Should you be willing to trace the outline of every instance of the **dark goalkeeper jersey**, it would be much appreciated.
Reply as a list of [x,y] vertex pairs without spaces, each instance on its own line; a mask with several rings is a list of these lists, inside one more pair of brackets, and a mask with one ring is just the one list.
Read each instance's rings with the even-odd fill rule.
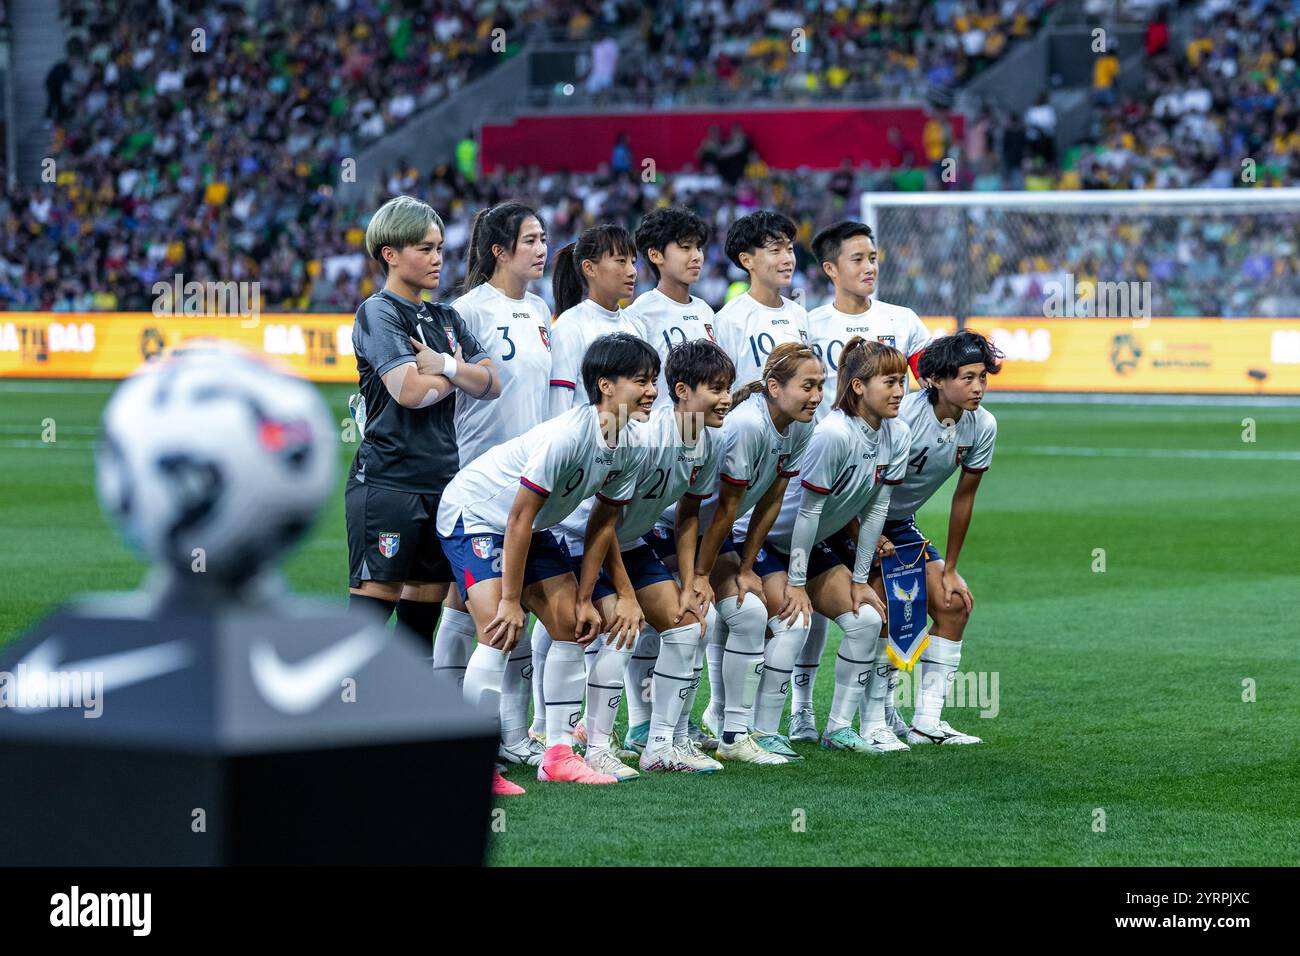
[[381,377],[393,368],[415,360],[415,349],[408,337],[419,339],[436,351],[452,355],[459,344],[466,362],[475,363],[488,356],[454,310],[444,304],[414,303],[385,289],[364,300],[356,314],[352,339],[365,409],[364,437],[358,449],[348,478],[373,486],[414,493],[441,493],[460,466],[454,426],[455,396],[450,396],[425,409],[407,409],[393,399]]

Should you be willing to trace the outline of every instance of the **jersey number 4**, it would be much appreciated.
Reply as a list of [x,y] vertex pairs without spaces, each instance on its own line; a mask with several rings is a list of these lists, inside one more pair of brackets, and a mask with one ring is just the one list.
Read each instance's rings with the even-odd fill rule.
[[909,460],[909,466],[915,469],[917,474],[921,473],[925,465],[928,454],[928,446],[921,449],[914,457]]

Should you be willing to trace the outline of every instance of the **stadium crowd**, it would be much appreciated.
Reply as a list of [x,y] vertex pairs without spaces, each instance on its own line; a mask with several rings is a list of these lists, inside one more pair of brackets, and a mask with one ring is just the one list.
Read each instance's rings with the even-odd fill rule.
[[[152,284],[182,271],[187,280],[258,280],[265,311],[351,311],[374,287],[362,246],[366,212],[388,195],[407,193],[429,200],[448,224],[443,288],[450,293],[460,282],[470,219],[478,208],[515,196],[543,212],[554,250],[595,221],[634,223],[655,205],[679,201],[699,211],[716,229],[699,294],[720,306],[738,278],[721,252],[720,237],[734,218],[761,207],[780,209],[799,223],[800,264],[796,284],[813,307],[829,293],[806,247],[816,229],[857,211],[861,192],[930,189],[1089,189],[1292,184],[1300,178],[1295,1],[1252,11],[1204,0],[1190,43],[1173,45],[1161,19],[1151,21],[1146,42],[1149,81],[1133,96],[1116,93],[1116,65],[1100,68],[1095,81],[1096,126],[1092,139],[1056,154],[1050,133],[1056,120],[1045,100],[1018,115],[989,108],[970,118],[959,141],[940,110],[929,123],[920,157],[900,146],[891,166],[790,171],[770,169],[740,136],[701,145],[700,165],[645,184],[616,144],[609,166],[593,174],[478,170],[458,154],[424,177],[402,162],[362,204],[341,204],[332,192],[340,158],[431,100],[444,96],[483,68],[487,36],[502,21],[586,39],[647,18],[671,17],[661,45],[643,51],[675,76],[692,86],[714,69],[713,84],[736,90],[745,76],[789,76],[749,45],[724,78],[715,69],[736,52],[718,38],[732,34],[755,37],[784,23],[773,3],[629,5],[549,4],[545,21],[526,3],[471,6],[448,2],[384,13],[368,4],[314,2],[285,8],[273,18],[216,3],[194,14],[171,13],[178,30],[145,30],[144,1],[64,0],[64,12],[78,28],[70,53],[62,120],[52,126],[57,188],[44,184],[6,193],[0,204],[0,308],[70,311],[150,308]],[[930,315],[952,312],[962,261],[976,262],[960,291],[974,314],[1038,312],[1043,279],[1066,271],[1108,279],[1155,279],[1166,298],[1155,314],[1260,314],[1264,308],[1295,309],[1294,278],[1300,267],[1295,224],[1266,216],[1132,222],[1096,218],[1075,236],[1058,216],[1031,227],[1021,217],[989,213],[981,241],[969,250],[946,230],[910,233],[885,254],[880,293]],[[901,3],[850,16],[842,5],[825,8],[826,33],[856,52],[905,24],[921,38],[926,66],[972,29],[1015,34],[1046,7],[1019,1],[1005,4]],[[190,21],[207,23],[210,58],[177,58]],[[951,79],[959,83],[982,61],[964,54]],[[956,181],[943,182],[938,161],[958,156]],[[1042,241],[1026,244],[1030,227]]]

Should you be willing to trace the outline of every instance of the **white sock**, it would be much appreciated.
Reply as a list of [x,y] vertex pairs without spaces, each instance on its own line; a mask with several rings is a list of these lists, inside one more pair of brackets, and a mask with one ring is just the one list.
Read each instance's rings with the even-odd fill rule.
[[827,735],[851,724],[854,715],[862,704],[866,686],[874,671],[876,647],[882,621],[878,613],[870,607],[860,607],[857,615],[850,611],[835,618],[844,634],[835,662],[835,689],[826,730]]
[[715,615],[716,624],[711,625],[706,641],[705,652],[708,674],[710,696],[706,711],[710,718],[710,724],[716,728],[720,726],[725,709],[725,682],[723,678],[723,670],[729,627],[715,604],[708,610]]
[[526,630],[519,642],[509,654],[501,689],[501,740],[509,746],[527,740],[527,720],[533,672],[531,641]]
[[695,679],[695,661],[701,641],[700,630],[696,623],[667,630],[660,635],[660,649],[653,673],[653,696],[647,750],[671,746],[675,741],[678,723]]
[[[592,671],[604,641],[608,634],[600,636],[594,641],[587,645],[584,652],[584,680],[590,682]],[[587,694],[582,716],[583,724],[589,727],[591,723],[591,697]]]
[[762,675],[753,709],[751,726],[761,734],[774,734],[778,732],[792,674],[794,661],[806,638],[809,622],[801,616],[793,626],[785,624],[779,617],[773,616],[766,622],[773,635],[765,649]]
[[865,736],[870,729],[885,725],[885,700],[888,695],[888,678],[889,666],[886,651],[887,638],[879,637],[875,644],[875,662],[867,684],[866,693],[861,712],[861,733]]
[[547,746],[565,745],[572,748],[576,742],[573,733],[581,711],[584,679],[583,648],[573,641],[552,641],[547,656],[545,678],[545,699]]
[[463,688],[464,699],[472,707],[485,714],[490,714],[495,718],[499,716],[501,688],[507,661],[506,653],[484,644],[476,644],[467,666]]
[[660,651],[660,634],[646,624],[638,638],[628,661],[625,679],[629,729],[651,720],[653,674]]
[[530,632],[533,668],[532,690],[533,698],[533,718],[531,728],[534,733],[543,734],[546,730],[546,712],[544,692],[544,677],[547,655],[552,642],[551,637],[546,629],[537,619],[533,618]]
[[887,673],[888,684],[885,705],[885,711],[886,723],[892,726],[897,716],[897,698],[896,691],[899,684],[898,669],[890,663]]
[[[700,682],[709,641],[719,619],[715,608],[710,604],[705,617],[706,636],[697,646],[693,670],[693,680],[676,726],[674,738],[676,742],[681,742],[689,737],[689,725]],[[719,660],[719,669],[722,661]]]
[[818,613],[814,613],[808,635],[795,663],[791,693],[792,698],[791,709],[796,710],[803,709],[814,710],[814,691],[818,668],[824,651],[827,638],[827,618]]
[[719,616],[728,623],[728,632],[722,669],[722,683],[725,688],[725,705],[722,728],[725,742],[734,742],[734,735],[747,733],[751,713],[764,663],[763,645],[767,614],[765,604],[753,593],[746,593],[739,605],[735,597],[723,599],[719,604]]
[[455,679],[457,686],[463,688],[466,668],[476,641],[476,629],[470,614],[444,605],[433,648],[433,668],[436,673],[446,678]]
[[922,729],[932,729],[940,720],[943,705],[948,689],[954,681],[961,654],[962,642],[950,640],[930,633],[930,642],[920,659],[918,667],[920,671],[919,686],[913,718],[913,726]]
[[[601,634],[594,643],[599,643],[598,653],[594,657],[587,680],[587,704],[588,712],[587,731],[587,751],[607,749],[619,710],[619,704],[624,694],[624,673],[632,653],[630,648],[619,649],[605,643],[609,634]],[[588,660],[594,655],[586,654]]]

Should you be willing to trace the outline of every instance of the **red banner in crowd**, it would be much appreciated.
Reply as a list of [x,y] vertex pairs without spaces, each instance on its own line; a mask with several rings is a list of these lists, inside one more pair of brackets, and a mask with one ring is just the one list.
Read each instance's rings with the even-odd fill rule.
[[[855,166],[866,160],[876,167],[900,164],[899,148],[889,142],[889,129],[897,128],[902,148],[912,150],[916,166],[927,164],[922,136],[929,113],[919,108],[843,109],[839,107],[732,111],[688,111],[656,113],[553,114],[521,117],[508,124],[484,124],[481,129],[481,160],[483,170],[535,166],[546,172],[562,171],[590,172],[609,160],[619,134],[628,133],[634,169],[641,170],[644,158],[653,159],[658,172],[675,172],[693,163],[698,170],[697,153],[711,126],[718,126],[725,141],[733,124],[739,123],[761,158],[773,169],[835,169],[847,157]],[[962,136],[964,118],[952,113],[949,118],[953,138]]]

